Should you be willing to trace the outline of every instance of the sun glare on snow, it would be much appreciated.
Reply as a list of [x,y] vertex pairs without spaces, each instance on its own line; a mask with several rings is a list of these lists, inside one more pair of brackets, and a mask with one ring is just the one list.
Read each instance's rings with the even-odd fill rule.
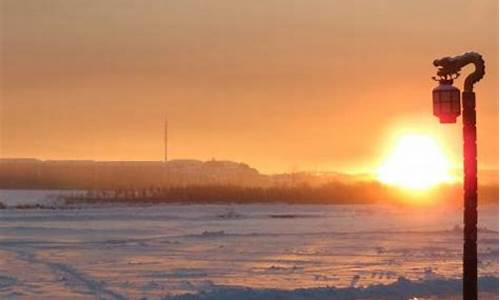
[[399,139],[388,157],[377,171],[377,176],[380,181],[384,183],[410,189],[426,189],[438,184],[451,181],[452,177],[449,173],[450,164],[449,161],[436,141],[431,136],[420,134],[406,134]]

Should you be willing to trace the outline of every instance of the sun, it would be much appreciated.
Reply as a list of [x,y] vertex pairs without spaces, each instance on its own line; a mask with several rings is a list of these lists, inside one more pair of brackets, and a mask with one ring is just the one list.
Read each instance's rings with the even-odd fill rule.
[[377,171],[377,176],[380,181],[384,183],[405,188],[422,190],[427,189],[441,183],[449,182],[453,179],[449,172],[450,166],[449,161],[440,146],[431,136],[423,134],[405,134],[399,138],[392,152]]

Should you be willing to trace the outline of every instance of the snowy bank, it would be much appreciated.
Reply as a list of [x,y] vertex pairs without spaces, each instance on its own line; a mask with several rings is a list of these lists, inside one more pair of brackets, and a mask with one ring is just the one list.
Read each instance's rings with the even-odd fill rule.
[[[188,294],[166,297],[163,300],[227,300],[231,299],[246,300],[333,300],[340,299],[344,300],[365,299],[409,299],[413,297],[443,297],[453,295],[460,294],[462,290],[462,281],[458,279],[439,279],[411,281],[401,276],[398,280],[391,284],[385,285],[379,284],[361,288],[353,287],[344,288],[324,287],[288,290],[272,289],[257,289],[245,287],[232,286],[210,285],[201,290],[195,294]],[[489,276],[479,278],[479,291],[484,292],[497,294],[499,287],[499,281],[498,277]]]

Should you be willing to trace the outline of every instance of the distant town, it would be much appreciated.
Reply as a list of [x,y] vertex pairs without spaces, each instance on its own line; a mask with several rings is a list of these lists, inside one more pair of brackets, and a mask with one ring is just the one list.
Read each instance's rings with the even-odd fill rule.
[[[384,185],[367,175],[350,175],[332,172],[315,173],[302,172],[267,175],[243,163],[221,160],[200,161],[183,159],[164,161],[103,161],[81,160],[41,160],[28,158],[24,159],[0,159],[0,189],[67,190],[81,191],[74,196],[64,199],[66,203],[100,203],[104,202],[163,203],[174,202],[219,203],[280,202],[293,203],[366,204],[371,203],[406,202],[409,193]],[[459,204],[461,189],[459,184],[438,186],[426,196],[437,201]],[[483,186],[479,187],[482,202],[498,202],[498,186]],[[449,195],[445,200],[441,195]]]
[[324,184],[330,181],[350,181],[363,176],[353,176],[336,173],[318,173],[300,172],[288,174],[265,175],[244,163],[221,160],[214,160],[204,161],[183,159],[164,161],[104,161],[82,160],[41,160],[29,158],[19,159],[0,159],[0,188],[5,189],[96,189],[129,188],[170,187],[196,185],[227,185],[253,187],[288,186],[305,184],[314,186]]

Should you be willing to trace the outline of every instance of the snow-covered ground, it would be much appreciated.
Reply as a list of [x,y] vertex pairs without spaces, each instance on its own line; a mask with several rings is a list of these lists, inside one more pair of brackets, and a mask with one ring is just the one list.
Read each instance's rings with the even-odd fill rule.
[[[171,205],[44,210],[38,209],[0,209],[0,299],[240,299],[310,299],[314,300],[339,299],[410,299],[414,298],[457,299],[460,291],[462,240],[462,211],[442,208],[406,208],[375,205],[271,205],[254,204],[244,205]],[[481,295],[483,299],[498,299],[498,207],[481,207],[479,213],[479,267]],[[31,195],[31,203],[47,201],[46,196],[55,192],[0,191],[0,201],[10,206],[27,200],[27,195]]]

